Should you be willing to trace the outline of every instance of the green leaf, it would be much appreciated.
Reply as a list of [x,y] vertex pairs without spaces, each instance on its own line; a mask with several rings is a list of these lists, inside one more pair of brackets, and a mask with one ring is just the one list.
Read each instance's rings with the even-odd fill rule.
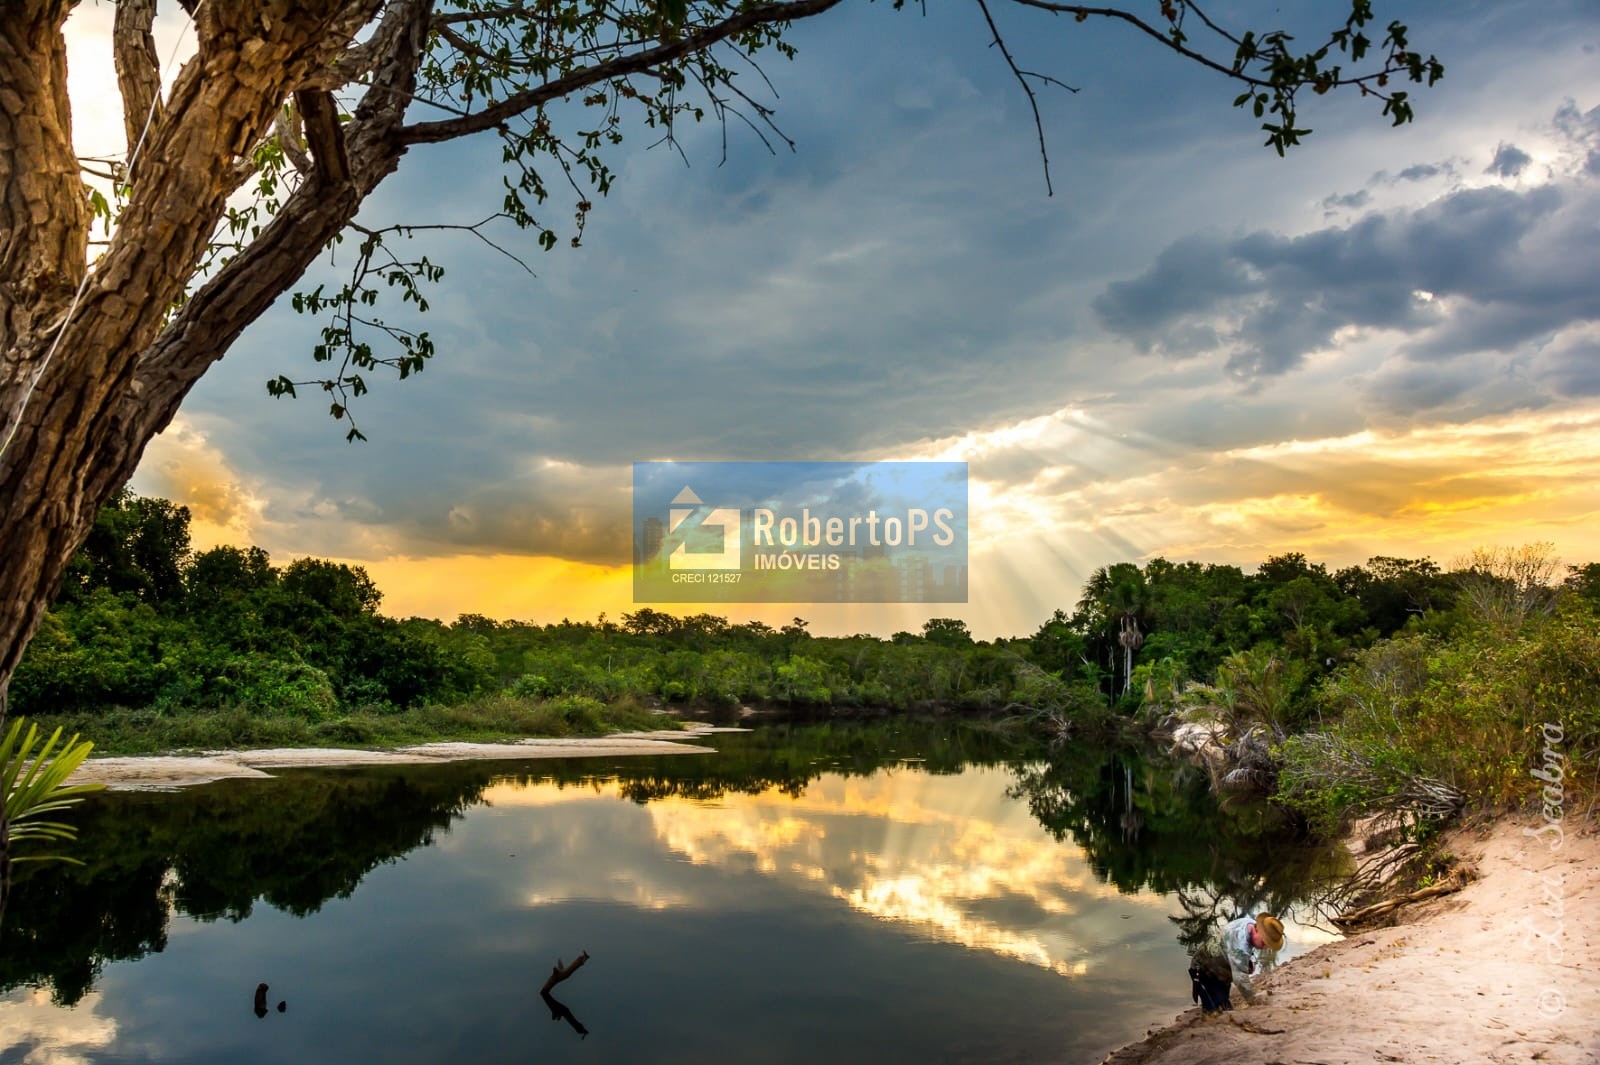
[[[78,803],[83,795],[102,790],[103,785],[67,785],[66,781],[87,757],[93,747],[92,743],[80,742],[77,733],[61,744],[61,729],[57,727],[42,747],[38,747],[39,729],[32,723],[19,718],[12,722],[0,744],[0,791],[4,796],[4,810],[11,844],[24,846],[40,840],[69,841],[76,839],[76,829],[65,822],[41,819],[42,815],[55,813]],[[38,856],[22,855],[17,860],[69,860],[56,855]]]

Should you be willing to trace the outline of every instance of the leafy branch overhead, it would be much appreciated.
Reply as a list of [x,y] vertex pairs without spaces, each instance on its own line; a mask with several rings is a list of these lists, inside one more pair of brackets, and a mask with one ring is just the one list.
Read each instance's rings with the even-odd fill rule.
[[[784,34],[791,21],[826,11],[839,0],[752,5],[716,0],[640,0],[624,5],[489,4],[473,1],[439,4],[429,15],[413,88],[402,95],[403,120],[390,132],[402,151],[485,132],[500,139],[503,195],[498,211],[474,224],[362,226],[353,222],[325,248],[335,263],[345,236],[359,238],[347,282],[337,287],[322,284],[293,296],[294,310],[324,319],[313,361],[338,364],[332,376],[297,379],[282,373],[267,383],[272,396],[295,396],[299,387],[318,386],[331,397],[330,414],[348,423],[347,440],[366,439],[350,415],[351,401],[369,390],[364,371],[389,366],[403,379],[421,371],[437,351],[427,332],[377,315],[380,298],[395,295],[417,315],[428,308],[422,287],[440,281],[444,270],[425,256],[399,256],[389,244],[429,229],[469,233],[510,256],[525,271],[528,265],[488,235],[493,224],[531,231],[540,249],[581,245],[587,216],[615,182],[607,157],[635,127],[686,158],[677,136],[679,121],[713,119],[722,126],[722,158],[726,160],[729,119],[749,129],[769,151],[796,146],[775,122],[775,91],[758,63],[763,53],[794,57]],[[1159,45],[1244,87],[1232,102],[1265,119],[1266,144],[1281,155],[1311,131],[1298,123],[1297,94],[1351,88],[1377,99],[1396,126],[1414,118],[1411,101],[1393,82],[1434,84],[1444,71],[1437,58],[1411,50],[1408,27],[1392,21],[1375,45],[1371,0],[1352,0],[1348,15],[1318,47],[1300,52],[1287,31],[1231,30],[1189,0],[1161,0],[1149,19],[1133,10],[1013,0],[1015,18],[1031,13],[1124,23]],[[284,198],[318,182],[317,150],[298,94],[286,101],[271,132],[248,157],[254,195],[229,210],[226,228],[207,267],[223,266],[283,210]],[[1053,191],[1046,133],[1036,92],[1049,87],[1078,91],[1052,74],[1022,67],[996,16],[994,0],[976,0],[998,52],[1027,96],[1037,130],[1047,191]],[[372,50],[407,4],[390,4],[373,35],[333,65],[333,99],[401,95],[355,54]],[[562,227],[545,213],[560,189],[571,206],[570,226]],[[360,123],[359,113],[345,113],[333,133]]]

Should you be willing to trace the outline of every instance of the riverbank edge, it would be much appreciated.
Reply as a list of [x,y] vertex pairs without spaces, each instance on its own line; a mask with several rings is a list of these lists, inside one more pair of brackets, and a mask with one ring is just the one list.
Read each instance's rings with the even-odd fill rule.
[[513,761],[531,759],[589,757],[629,757],[716,753],[714,748],[685,741],[719,733],[742,732],[748,729],[688,722],[681,729],[614,733],[592,737],[532,737],[501,743],[442,741],[385,749],[296,747],[90,758],[69,779],[68,784],[103,784],[110,790],[169,790],[222,780],[271,778],[274,769],[423,765],[482,760]]
[[1556,836],[1536,815],[1505,813],[1452,829],[1440,841],[1471,879],[1460,892],[1406,907],[1393,925],[1359,930],[1294,958],[1257,983],[1269,992],[1266,1002],[1207,1016],[1197,1006],[1103,1057],[1099,1065],[1191,1065],[1224,1061],[1240,1065],[1306,1060],[1331,1065],[1379,1060],[1414,1062],[1508,1061],[1516,1048],[1540,1062],[1589,1062],[1600,1043],[1600,906],[1600,825],[1573,819],[1563,826],[1560,847],[1547,846]]

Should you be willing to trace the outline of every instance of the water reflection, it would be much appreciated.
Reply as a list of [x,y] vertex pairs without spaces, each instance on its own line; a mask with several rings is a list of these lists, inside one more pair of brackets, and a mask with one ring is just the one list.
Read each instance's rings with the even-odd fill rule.
[[1281,810],[1264,804],[1217,804],[1210,796],[1203,773],[1193,767],[1141,757],[1137,752],[1109,752],[1078,748],[1055,751],[1051,759],[1020,767],[1012,791],[1056,840],[1071,841],[1083,849],[1097,876],[1124,892],[1150,891],[1172,896],[1181,910],[1173,916],[1178,940],[1189,954],[1204,941],[1213,925],[1247,912],[1269,911],[1283,915],[1292,935],[1284,960],[1335,936],[1302,901],[1336,882],[1346,870],[1342,853],[1298,841]]
[[50,994],[41,988],[16,992],[6,997],[0,1009],[0,1049],[27,1048],[27,1055],[18,1059],[31,1065],[76,1065],[96,1057],[114,1044],[119,1029],[115,1020],[100,1013],[100,995],[86,995],[75,1010],[63,1010],[53,1003]]
[[[596,763],[577,761],[302,773],[162,795],[105,795],[85,810],[81,866],[26,869],[0,940],[0,1039],[28,1061],[161,1060],[508,1060],[534,1053],[559,1060],[583,1047],[607,1060],[1030,1059],[1041,1053],[1084,1061],[1188,1005],[1184,945],[1208,914],[1286,902],[1329,867],[1326,855],[1300,846],[1260,810],[1218,810],[1195,781],[1127,752],[1076,750],[1045,754],[1012,737],[941,724],[897,722],[872,726],[814,725],[723,737],[718,756]],[[297,1009],[259,1022],[241,1006],[259,982],[294,992],[260,994],[254,1012],[293,996]],[[539,989],[554,962],[584,952],[596,959],[558,989]]]
[[1147,893],[1124,898],[1116,888],[1099,881],[1079,850],[1053,845],[1048,833],[1007,792],[1012,773],[998,768],[973,769],[957,777],[931,775],[908,768],[881,771],[869,778],[823,777],[795,798],[770,791],[713,807],[684,800],[661,800],[648,806],[654,831],[664,846],[692,862],[730,868],[743,863],[792,890],[831,897],[866,915],[901,924],[914,934],[988,951],[1070,976],[1083,974],[1094,959],[1088,944],[1102,941],[1109,930],[1094,925],[1119,919],[1132,906],[1147,905],[1166,912],[1160,897]]
[[575,1017],[570,1008],[553,997],[549,991],[543,989],[540,993],[540,998],[551,1012],[551,1020],[556,1021],[564,1021],[582,1038],[589,1034],[588,1029]]

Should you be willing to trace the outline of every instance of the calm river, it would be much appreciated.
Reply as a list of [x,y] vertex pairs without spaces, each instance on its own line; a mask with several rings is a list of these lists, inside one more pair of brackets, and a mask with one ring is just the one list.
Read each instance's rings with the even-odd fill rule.
[[[1241,906],[1283,908],[1332,872],[1332,856],[1291,840],[1265,809],[1219,810],[1195,774],[1127,753],[1073,745],[1052,752],[954,724],[905,722],[768,726],[710,738],[717,755],[287,772],[270,781],[235,781],[164,794],[106,793],[77,810],[83,866],[24,865],[0,941],[0,1065],[120,1062],[1091,1062],[1188,1006],[1187,946],[1209,918]],[[539,992],[554,963],[591,958],[545,1000]],[[1330,937],[1291,921],[1289,956]]]

